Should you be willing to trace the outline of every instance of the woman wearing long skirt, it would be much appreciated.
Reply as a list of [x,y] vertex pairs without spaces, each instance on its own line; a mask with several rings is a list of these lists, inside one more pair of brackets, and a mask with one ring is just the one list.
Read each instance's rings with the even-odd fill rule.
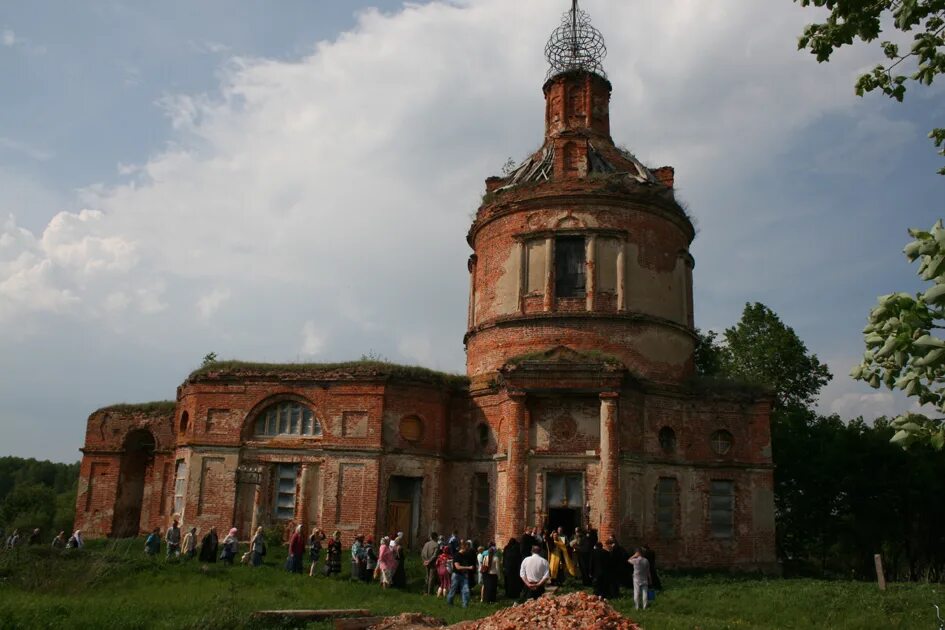
[[342,552],[340,531],[336,530],[333,535],[327,546],[325,575],[330,575],[334,573],[340,574],[341,570],[341,562]]
[[396,566],[393,578],[392,586],[396,588],[406,588],[407,579],[406,578],[406,549],[404,548],[403,533],[398,533],[397,538],[393,541],[392,545],[395,555]]
[[263,527],[259,526],[251,540],[250,546],[251,558],[251,564],[253,567],[257,567],[261,566],[263,559],[266,553],[266,545]]
[[200,562],[215,563],[217,559],[217,554],[219,542],[217,533],[215,527],[211,527],[207,534],[203,537],[200,550],[199,557]]
[[497,550],[494,542],[490,542],[488,549],[484,552],[481,571],[482,583],[482,598],[485,603],[495,603],[497,599],[498,580],[499,570],[499,560]]
[[385,589],[393,585],[393,578],[397,565],[394,551],[389,544],[391,540],[387,537],[383,537],[381,541],[378,557],[378,566],[380,574],[380,579],[381,587]]
[[439,553],[435,561],[439,587],[436,594],[437,598],[446,596],[451,586],[451,573],[449,568],[453,561],[449,546],[444,544],[440,548]]
[[303,527],[300,523],[295,529],[289,541],[289,555],[288,570],[293,573],[303,574],[303,558],[305,550],[305,542],[303,534]]
[[325,535],[317,526],[312,531],[312,532],[309,538],[310,554],[310,567],[309,576],[313,578],[317,569],[317,564],[320,558],[323,542]]

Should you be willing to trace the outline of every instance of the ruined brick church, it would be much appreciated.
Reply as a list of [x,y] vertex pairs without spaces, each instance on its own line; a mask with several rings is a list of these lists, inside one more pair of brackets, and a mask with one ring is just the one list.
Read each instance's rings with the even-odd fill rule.
[[76,509],[76,526],[90,536],[133,536],[179,517],[185,527],[237,527],[244,538],[256,527],[299,523],[342,532],[343,539],[402,531],[414,547],[433,529],[505,542],[528,526],[590,526],[629,545],[646,541],[659,551],[661,565],[770,570],[775,567],[773,480],[769,422],[770,400],[763,395],[699,381],[694,372],[692,223],[675,198],[672,167],[649,168],[611,139],[609,117],[611,86],[602,67],[604,42],[575,2],[545,48],[551,67],[544,85],[545,131],[542,147],[504,177],[488,177],[483,201],[468,232],[469,307],[466,334],[467,378],[369,360],[331,365],[212,362],[186,377],[173,402],[107,406],[88,417]]

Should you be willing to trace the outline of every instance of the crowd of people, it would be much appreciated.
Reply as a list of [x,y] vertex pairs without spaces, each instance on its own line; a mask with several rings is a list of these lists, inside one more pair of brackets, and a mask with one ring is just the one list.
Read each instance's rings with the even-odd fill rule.
[[[12,550],[22,545],[34,547],[44,544],[40,528],[34,528],[26,539],[23,539],[18,529],[14,529],[8,537],[4,529],[0,527],[0,541],[3,541],[3,549]],[[51,540],[51,548],[73,548],[78,549],[84,547],[84,541],[81,530],[76,530],[71,535],[67,535],[66,531],[61,531]]]
[[[632,591],[635,608],[646,608],[649,600],[661,588],[653,550],[644,544],[630,553],[612,537],[600,542],[594,529],[576,529],[570,538],[562,528],[552,531],[528,527],[519,539],[513,538],[500,550],[494,542],[478,546],[470,539],[463,539],[455,530],[448,538],[433,532],[420,551],[420,560],[426,572],[424,592],[445,599],[449,606],[459,597],[464,608],[475,593],[481,602],[491,603],[497,601],[501,576],[506,598],[519,601],[540,597],[549,585],[563,585],[570,579],[578,580],[602,598],[618,598],[622,587]],[[381,538],[376,547],[373,537],[357,536],[349,550],[343,549],[339,530],[330,535],[316,526],[306,537],[303,525],[294,525],[288,540],[285,570],[302,575],[308,563],[308,576],[341,574],[344,554],[349,553],[351,579],[366,582],[377,581],[382,588],[406,588],[408,555],[403,532]],[[221,542],[216,528],[212,527],[198,540],[198,530],[192,526],[185,534],[176,519],[163,535],[157,527],[145,538],[144,551],[148,556],[157,557],[164,545],[167,559],[197,559],[201,562],[233,565],[239,555],[241,563],[255,567],[262,566],[268,547],[264,528],[258,527],[249,541],[248,550],[241,555],[237,528],[231,528]],[[9,550],[21,545],[41,545],[41,531],[35,528],[24,542],[18,529],[7,537],[0,528],[0,538]],[[83,548],[82,531],[77,530],[70,537],[61,531],[51,543],[54,548]]]

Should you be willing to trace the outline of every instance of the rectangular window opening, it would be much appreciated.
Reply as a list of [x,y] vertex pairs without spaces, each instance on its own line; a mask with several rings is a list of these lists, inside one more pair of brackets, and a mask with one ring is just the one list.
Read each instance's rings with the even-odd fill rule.
[[186,465],[185,460],[179,459],[176,463],[174,494],[174,513],[182,519],[184,506],[186,478]]
[[661,538],[672,538],[676,536],[676,515],[678,488],[676,478],[660,478],[658,483],[657,492],[657,517],[658,533]]
[[734,482],[729,480],[713,480],[711,484],[709,503],[711,536],[718,538],[732,538],[734,531]]
[[578,236],[568,236],[555,238],[555,295],[562,298],[575,297],[585,297],[585,238]]
[[482,532],[488,529],[490,517],[490,491],[488,473],[475,473],[474,492],[474,521],[477,531]]
[[283,521],[293,519],[295,515],[296,489],[296,485],[298,465],[294,464],[278,464],[276,468],[276,480],[274,514],[274,519]]

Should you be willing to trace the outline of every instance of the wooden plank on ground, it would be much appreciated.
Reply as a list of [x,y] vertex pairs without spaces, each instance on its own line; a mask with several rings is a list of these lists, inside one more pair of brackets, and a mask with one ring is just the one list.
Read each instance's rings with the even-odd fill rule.
[[336,619],[334,623],[334,630],[366,630],[372,626],[377,624],[383,621],[384,617],[377,616],[375,617],[366,617],[344,618]]
[[256,620],[271,620],[280,619],[304,621],[322,621],[341,618],[362,617],[367,617],[371,614],[369,610],[365,609],[320,609],[318,610],[270,610],[256,611],[250,616]]

